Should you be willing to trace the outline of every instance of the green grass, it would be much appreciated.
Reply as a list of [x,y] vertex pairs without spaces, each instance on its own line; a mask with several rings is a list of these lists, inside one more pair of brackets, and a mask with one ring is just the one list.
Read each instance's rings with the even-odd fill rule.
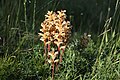
[[[44,56],[43,58],[44,51],[44,47],[43,43],[39,40],[38,34],[40,27],[41,22],[44,20],[44,16],[48,10],[54,10],[54,11],[62,9],[67,9],[67,14],[68,19],[71,15],[74,19],[70,19],[73,25],[74,30],[73,31],[63,57],[63,62],[61,63],[57,72],[55,72],[55,79],[53,80],[120,80],[120,25],[120,1],[118,0],[114,0],[116,1],[109,0],[109,5],[107,4],[107,0],[104,1],[104,5],[102,1],[93,0],[92,4],[96,3],[100,6],[96,9],[91,9],[96,6],[95,5],[93,6],[89,4],[85,6],[85,2],[82,0],[74,2],[74,1],[71,1],[71,7],[66,3],[70,2],[68,0],[64,1],[45,0],[28,0],[17,0],[10,1],[2,0],[0,2],[0,36],[2,39],[2,41],[0,41],[0,80],[51,80],[51,69],[50,64],[44,64]],[[87,32],[92,35],[90,40],[87,46],[87,48],[81,48],[80,42],[80,38],[83,33],[83,32]],[[83,16],[80,15],[81,12],[85,12]],[[73,2],[77,5],[72,5]],[[88,20],[88,16],[92,16],[89,18]],[[79,15],[81,16],[77,17],[75,17]],[[98,31],[97,33],[96,35],[96,31]],[[77,4],[80,3],[81,5]],[[91,8],[89,8],[90,5]],[[83,9],[86,8],[88,9]]]

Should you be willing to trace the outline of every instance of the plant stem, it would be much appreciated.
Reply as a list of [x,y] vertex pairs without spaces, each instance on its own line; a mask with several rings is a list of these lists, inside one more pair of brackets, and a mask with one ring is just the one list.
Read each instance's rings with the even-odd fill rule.
[[[50,52],[50,44],[48,44],[48,52]],[[48,59],[50,59],[50,55],[48,55]]]
[[[34,38],[34,34],[35,26],[35,16],[36,4],[36,0],[34,0],[34,4],[33,17],[33,21],[32,26],[33,34],[33,38]],[[33,40],[33,48],[34,46],[34,39]]]
[[46,49],[46,45],[44,41],[44,56],[46,60],[46,51],[47,53]]
[[[56,63],[56,71],[58,71],[58,64],[60,63]],[[60,54],[60,46],[58,46],[58,54]]]
[[27,15],[26,6],[26,2],[28,1],[24,0],[24,14],[25,22],[26,32],[28,32],[27,23]]
[[62,53],[60,55],[60,64],[62,61],[62,56],[64,53],[64,49],[62,49]]
[[54,80],[54,61],[52,64],[52,80]]
[[50,50],[50,44],[48,44],[48,53]]

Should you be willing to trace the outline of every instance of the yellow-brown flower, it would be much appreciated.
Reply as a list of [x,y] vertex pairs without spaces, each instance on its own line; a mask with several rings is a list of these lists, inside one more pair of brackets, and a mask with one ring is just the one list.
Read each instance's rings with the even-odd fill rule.
[[66,10],[60,10],[62,11],[57,11],[57,13],[56,13],[52,11],[48,11],[47,15],[45,15],[45,19],[41,25],[42,29],[39,30],[43,33],[42,35],[40,34],[42,38],[40,39],[43,41],[51,41],[51,43],[53,43],[57,45],[62,43],[60,42],[66,43],[67,39],[68,39],[71,32],[70,22],[65,20],[66,18],[66,13],[65,15]]

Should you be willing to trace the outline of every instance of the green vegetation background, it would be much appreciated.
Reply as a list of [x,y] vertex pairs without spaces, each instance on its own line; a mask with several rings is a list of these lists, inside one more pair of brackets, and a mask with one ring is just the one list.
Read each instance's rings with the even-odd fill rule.
[[[71,21],[72,27],[73,25],[72,34],[70,40],[65,52],[61,66],[59,69],[59,71],[55,73],[55,80],[120,80],[120,0],[0,0],[0,80],[50,80],[51,78],[51,69],[50,65],[48,65],[44,64],[43,49],[43,43],[39,41],[38,32],[41,27],[40,25],[43,20],[44,22],[44,16],[47,12],[48,10],[52,11],[63,10],[67,10],[67,19]],[[80,41],[81,35],[86,32],[92,35],[90,40],[87,46],[87,48],[81,48]]]

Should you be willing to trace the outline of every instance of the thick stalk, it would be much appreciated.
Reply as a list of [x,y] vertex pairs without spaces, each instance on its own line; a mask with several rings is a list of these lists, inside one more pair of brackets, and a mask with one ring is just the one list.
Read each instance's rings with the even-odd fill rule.
[[47,53],[46,48],[46,43],[44,41],[44,56],[46,60],[46,51]]
[[[58,56],[60,53],[60,46],[58,46]],[[56,71],[58,71],[58,63],[56,63]]]
[[[48,52],[50,52],[50,44],[48,44]],[[48,59],[50,59],[50,55],[48,55]]]
[[52,64],[52,80],[54,80],[54,61]]
[[60,64],[62,61],[62,57],[64,53],[64,50],[66,49],[62,49],[62,53],[60,55]]
[[48,53],[50,50],[50,44],[48,44]]

